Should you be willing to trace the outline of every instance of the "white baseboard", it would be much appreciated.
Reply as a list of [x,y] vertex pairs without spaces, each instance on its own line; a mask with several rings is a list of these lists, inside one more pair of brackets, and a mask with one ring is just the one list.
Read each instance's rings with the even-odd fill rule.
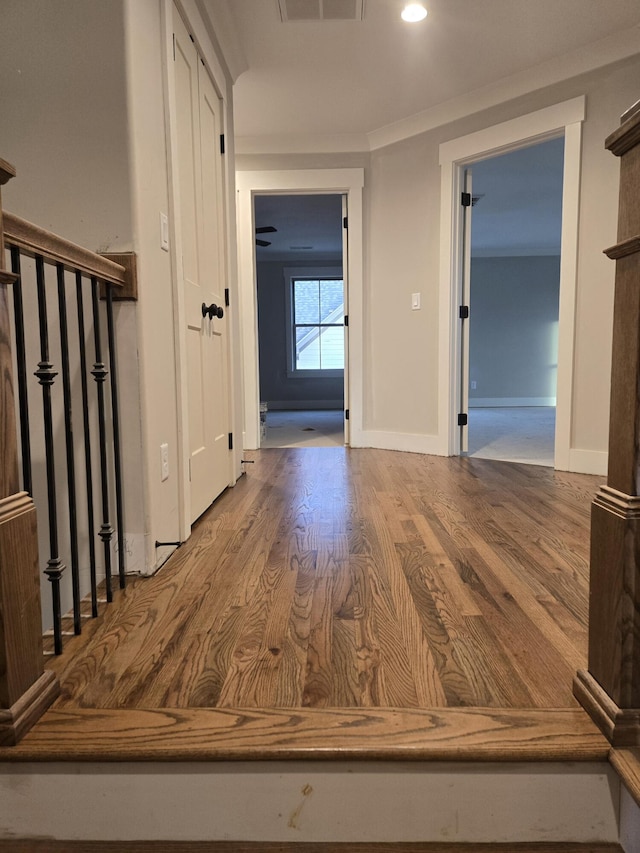
[[412,434],[373,430],[362,430],[357,437],[351,436],[351,446],[355,447],[384,449],[435,455],[445,455],[441,448],[441,440],[438,435],[422,434]]
[[288,401],[267,401],[268,410],[342,410],[344,405],[342,400],[292,400]]
[[556,397],[505,397],[491,398],[469,397],[469,408],[487,408],[510,407],[543,407],[556,406]]
[[569,466],[568,470],[572,472],[606,476],[608,467],[608,453],[605,451],[597,451],[577,449],[570,449],[569,454]]

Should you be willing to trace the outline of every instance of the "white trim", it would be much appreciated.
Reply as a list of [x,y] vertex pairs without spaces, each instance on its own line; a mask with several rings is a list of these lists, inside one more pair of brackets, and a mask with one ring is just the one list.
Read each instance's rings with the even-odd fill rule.
[[469,397],[469,408],[490,408],[513,407],[556,407],[556,397],[501,397],[491,398]]
[[437,435],[403,433],[375,430],[362,430],[360,447],[383,449],[433,455],[442,455],[440,441]]
[[581,169],[582,122],[578,119],[565,127],[565,141],[563,183],[563,204],[561,238],[557,373],[556,388],[557,401],[555,439],[555,467],[562,470],[581,470],[572,467],[569,457],[571,444],[574,364],[576,296],[577,286],[579,214]]
[[581,164],[581,122],[585,118],[586,97],[582,96],[444,143],[440,147],[441,181],[439,337],[439,446],[442,455],[456,455],[459,451],[459,433],[454,417],[457,404],[457,378],[459,374],[459,342],[460,322],[457,316],[460,282],[460,250],[461,207],[458,202],[461,189],[461,172],[463,167],[487,156],[506,152],[564,133],[565,145],[563,196],[562,253],[560,276],[560,301],[558,371],[556,429],[556,467],[569,469],[573,386],[574,319],[575,312],[580,172]]
[[608,452],[578,449],[570,449],[568,456],[568,463],[567,468],[561,468],[561,470],[568,470],[577,473],[591,474],[595,475],[606,476],[608,467]]
[[375,150],[480,112],[505,102],[621,60],[640,54],[640,30],[636,27],[624,30],[534,67],[529,68],[397,122],[370,132],[368,136],[371,150]]
[[349,169],[259,171],[237,172],[238,208],[238,249],[243,355],[244,393],[244,437],[246,450],[259,447],[259,379],[256,274],[253,198],[257,194],[299,193],[304,194],[347,194],[349,209],[349,248],[348,267],[350,324],[349,329],[349,377],[350,441],[353,446],[360,446],[363,408],[363,232],[362,191],[364,184],[364,169]]

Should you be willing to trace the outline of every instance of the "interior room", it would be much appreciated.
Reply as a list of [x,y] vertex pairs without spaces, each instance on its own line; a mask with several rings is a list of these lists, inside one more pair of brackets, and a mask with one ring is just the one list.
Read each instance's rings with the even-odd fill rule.
[[[255,196],[256,246],[256,284],[257,288],[261,424],[260,447],[344,445],[344,374],[346,343],[344,336],[345,292],[343,274],[343,202],[341,196],[324,194],[306,195]],[[336,303],[330,289],[338,287]]]
[[466,853],[640,853],[640,607],[637,470],[639,302],[640,11],[636,0],[3,0],[0,11],[0,448],[0,853],[195,851]]
[[555,419],[557,387],[558,329],[564,140],[560,137],[471,165],[472,185],[469,371],[469,455],[554,467]]

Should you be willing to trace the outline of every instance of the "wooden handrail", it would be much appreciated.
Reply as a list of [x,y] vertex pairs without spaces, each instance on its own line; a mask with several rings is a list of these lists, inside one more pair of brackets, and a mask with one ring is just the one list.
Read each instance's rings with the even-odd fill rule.
[[3,217],[5,243],[18,246],[24,253],[31,256],[37,254],[54,263],[63,263],[66,269],[79,270],[88,275],[95,276],[101,281],[110,283],[123,288],[127,282],[126,272],[123,266],[67,240],[49,232],[9,212],[4,212]]

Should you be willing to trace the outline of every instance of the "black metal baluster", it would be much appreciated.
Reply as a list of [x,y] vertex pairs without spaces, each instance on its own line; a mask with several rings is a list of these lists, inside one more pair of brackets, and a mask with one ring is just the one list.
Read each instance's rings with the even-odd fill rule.
[[116,501],[116,520],[118,535],[118,561],[119,583],[120,588],[124,589],[126,584],[125,573],[125,552],[123,510],[123,496],[121,462],[118,385],[117,376],[115,330],[113,314],[113,286],[107,282],[107,319],[108,333],[111,400],[113,428],[114,462]]
[[50,558],[44,571],[51,583],[54,629],[54,646],[55,654],[62,654],[62,635],[60,585],[60,580],[65,567],[58,556],[58,544],[55,467],[51,391],[57,373],[49,360],[49,347],[45,281],[44,260],[41,255],[35,255],[41,358],[35,375],[42,386],[48,504]]
[[111,602],[113,598],[111,583],[111,540],[113,533],[109,520],[109,499],[105,412],[104,387],[107,371],[102,360],[102,354],[99,309],[99,286],[96,276],[91,276],[95,353],[95,360],[94,367],[91,372],[97,384],[98,410],[101,474],[102,522],[99,534],[104,546],[105,568],[105,580],[107,601]]
[[92,614],[94,618],[98,616],[96,561],[94,500],[93,502],[93,479],[88,394],[86,342],[85,335],[84,308],[82,285],[82,275],[81,271],[76,271],[76,289],[78,324],[80,349],[81,381],[83,412],[84,446],[85,450],[85,473],[87,497],[88,532],[91,588],[91,602]]
[[72,582],[74,629],[75,634],[81,634],[81,607],[79,565],[77,509],[72,410],[68,331],[64,265],[60,263],[56,264],[57,271],[58,300],[63,390],[68,495],[69,509],[70,555]]
[[20,249],[16,246],[11,246],[11,254],[12,272],[18,276],[12,288],[14,309],[16,366],[20,423],[23,489],[31,496],[33,491],[32,482],[31,456],[27,386],[27,371],[25,337],[24,314],[22,294]]

